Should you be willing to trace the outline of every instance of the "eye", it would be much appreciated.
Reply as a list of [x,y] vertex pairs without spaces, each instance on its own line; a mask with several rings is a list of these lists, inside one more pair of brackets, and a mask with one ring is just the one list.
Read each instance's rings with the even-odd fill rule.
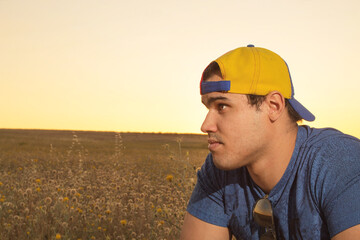
[[221,111],[225,110],[227,107],[225,104],[219,104],[218,106],[218,110]]

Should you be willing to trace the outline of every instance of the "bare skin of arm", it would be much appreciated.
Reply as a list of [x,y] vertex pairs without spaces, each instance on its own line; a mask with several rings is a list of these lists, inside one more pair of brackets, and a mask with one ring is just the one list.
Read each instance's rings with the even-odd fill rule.
[[332,240],[339,240],[356,239],[360,239],[360,225],[355,225],[357,226],[354,226],[341,232],[333,237]]
[[228,228],[224,227],[217,226],[203,221],[195,217],[188,213],[186,213],[182,230],[180,238],[180,240],[229,240],[231,236],[230,235]]

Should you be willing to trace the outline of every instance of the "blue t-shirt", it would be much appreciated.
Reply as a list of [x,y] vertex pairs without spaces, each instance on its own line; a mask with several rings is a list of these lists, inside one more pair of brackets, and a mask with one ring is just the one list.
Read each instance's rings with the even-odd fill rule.
[[[277,239],[329,239],[344,230],[360,223],[360,140],[356,138],[342,133],[334,129],[317,129],[299,125],[295,148],[288,166],[282,178],[270,192],[268,198],[272,203]],[[187,210],[190,214],[206,222],[219,226],[228,227],[232,234],[238,239],[258,239],[265,230],[253,221],[252,210],[255,203],[258,199],[264,197],[265,193],[252,181],[246,167],[228,171],[219,170],[214,166],[211,153],[210,153],[198,174],[198,180],[190,200]]]

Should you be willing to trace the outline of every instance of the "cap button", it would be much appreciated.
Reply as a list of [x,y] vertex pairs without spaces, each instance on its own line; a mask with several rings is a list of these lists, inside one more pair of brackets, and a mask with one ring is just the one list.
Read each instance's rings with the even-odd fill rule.
[[248,47],[254,47],[254,45],[253,44],[249,44],[249,45],[246,46]]

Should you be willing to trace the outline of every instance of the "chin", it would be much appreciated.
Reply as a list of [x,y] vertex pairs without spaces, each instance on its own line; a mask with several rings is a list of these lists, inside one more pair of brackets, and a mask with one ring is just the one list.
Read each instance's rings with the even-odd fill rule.
[[237,168],[237,167],[232,165],[225,161],[223,161],[220,159],[214,156],[213,157],[213,162],[215,166],[219,169],[224,170],[232,170]]

